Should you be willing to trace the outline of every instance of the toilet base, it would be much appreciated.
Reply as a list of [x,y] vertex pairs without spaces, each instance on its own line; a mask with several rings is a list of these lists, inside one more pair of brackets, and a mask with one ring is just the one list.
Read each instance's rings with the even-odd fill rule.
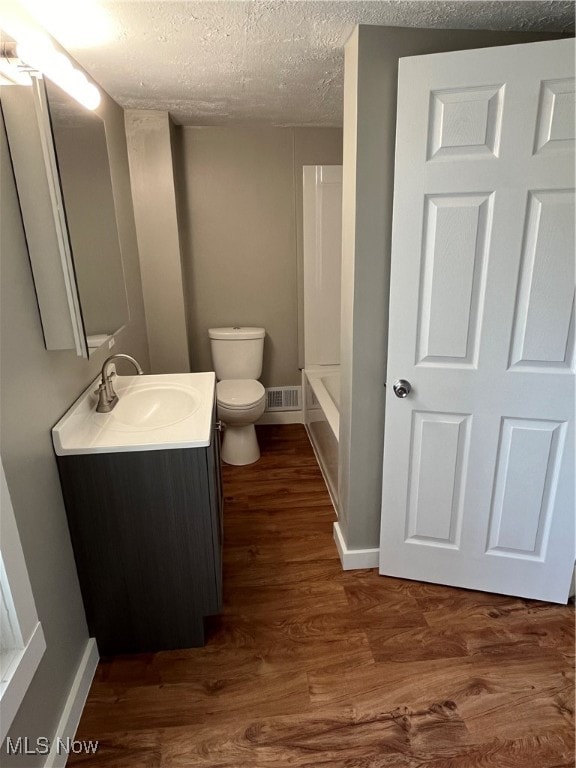
[[260,453],[254,425],[232,425],[226,424],[223,435],[223,439],[221,451],[221,458],[227,464],[239,466],[251,464],[259,460]]

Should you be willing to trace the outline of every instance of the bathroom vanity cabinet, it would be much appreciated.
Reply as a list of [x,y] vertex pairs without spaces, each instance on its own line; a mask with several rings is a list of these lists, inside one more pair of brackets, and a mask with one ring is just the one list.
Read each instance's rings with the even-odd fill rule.
[[101,654],[144,652],[204,645],[204,616],[220,612],[222,599],[222,499],[218,432],[214,430],[208,447],[162,449],[56,456],[90,634],[95,637]]

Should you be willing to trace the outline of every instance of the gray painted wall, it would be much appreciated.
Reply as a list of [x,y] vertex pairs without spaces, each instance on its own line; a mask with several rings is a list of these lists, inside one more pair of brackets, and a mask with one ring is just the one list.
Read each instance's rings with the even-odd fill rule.
[[[0,365],[0,404],[1,454],[38,613],[44,629],[47,649],[9,734],[13,739],[20,735],[34,738],[53,735],[88,637],[50,434],[51,428],[98,372],[110,350],[101,348],[87,361],[76,357],[73,351],[49,352],[45,350],[24,235],[2,123],[0,134],[0,171],[2,214],[0,229],[1,273],[0,304],[2,337]],[[118,336],[114,351],[133,353],[148,372],[149,365],[141,285],[122,110],[103,93],[103,102],[98,111],[106,122],[117,211],[119,235],[124,262],[131,321]],[[35,768],[44,758],[7,756],[0,752],[2,768],[17,766]]]
[[398,59],[405,56],[527,42],[558,37],[552,34],[359,26],[345,46],[343,201],[341,389],[339,491],[341,529],[349,549],[375,548],[379,546],[384,426],[384,385],[386,378],[389,285]]
[[151,110],[126,110],[125,117],[130,169],[146,317],[152,373],[184,373],[190,371],[180,246],[173,165],[173,156],[171,136],[172,122],[167,112]]
[[180,226],[189,321],[190,356],[193,370],[212,370],[207,328],[234,325],[265,326],[267,333],[262,381],[266,387],[299,384],[299,316],[301,321],[302,305],[299,289],[302,255],[302,166],[313,164],[340,164],[342,155],[341,129],[263,128],[178,128],[177,155]]

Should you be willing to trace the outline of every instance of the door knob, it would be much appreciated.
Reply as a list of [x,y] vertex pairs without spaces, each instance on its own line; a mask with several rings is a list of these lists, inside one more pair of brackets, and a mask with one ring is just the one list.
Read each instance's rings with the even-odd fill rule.
[[396,396],[400,398],[405,398],[410,393],[411,389],[411,385],[409,381],[402,379],[398,379],[393,385],[393,390]]

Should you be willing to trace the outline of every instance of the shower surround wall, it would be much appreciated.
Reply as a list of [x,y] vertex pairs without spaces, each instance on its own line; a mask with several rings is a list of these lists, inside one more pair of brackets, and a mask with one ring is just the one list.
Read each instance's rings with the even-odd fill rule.
[[303,165],[340,164],[342,156],[342,131],[338,128],[285,128],[183,127],[176,129],[175,158],[178,209],[189,320],[190,359],[194,370],[208,370],[212,368],[207,332],[207,328],[240,324],[266,327],[266,334],[262,383],[266,386],[300,385],[301,380],[299,368],[302,364],[302,298],[300,294],[302,259],[302,171]]

